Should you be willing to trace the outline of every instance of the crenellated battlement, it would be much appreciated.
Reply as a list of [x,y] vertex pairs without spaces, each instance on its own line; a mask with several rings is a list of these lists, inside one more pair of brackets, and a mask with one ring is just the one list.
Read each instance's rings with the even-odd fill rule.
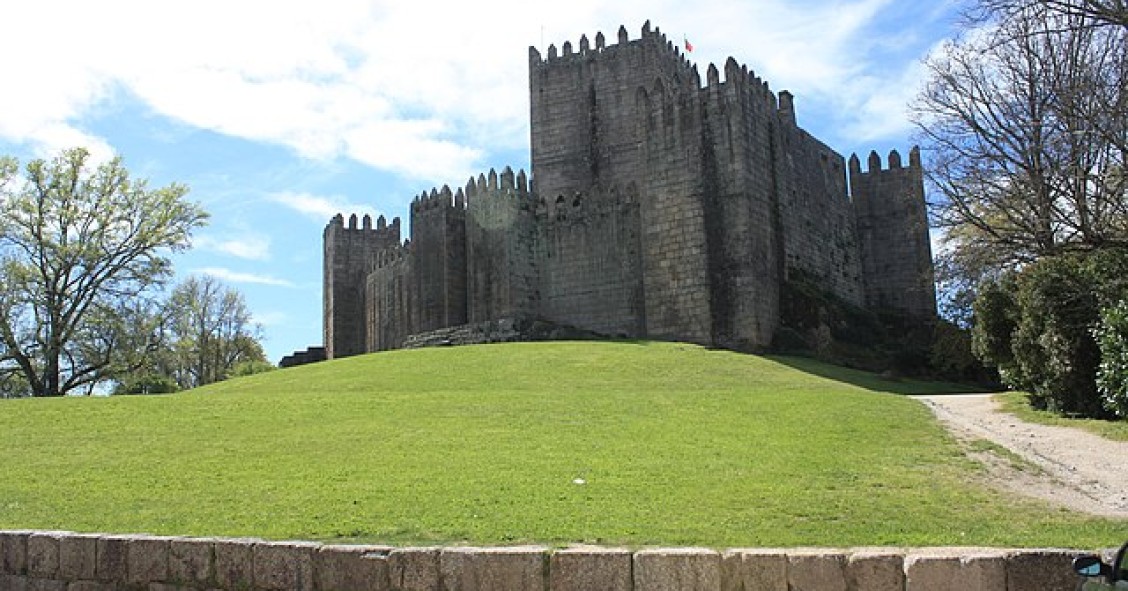
[[500,174],[492,167],[489,172],[480,174],[477,178],[471,177],[465,188],[465,195],[467,203],[473,203],[474,199],[490,196],[501,196],[525,199],[530,196],[530,189],[528,177],[524,169],[515,174],[511,167],[506,166]]
[[718,96],[729,88],[736,88],[735,92],[746,93],[753,99],[766,102],[771,110],[778,110],[786,119],[794,121],[795,117],[792,93],[785,91],[775,94],[767,81],[763,80],[745,64],[740,64],[733,56],[727,59],[722,69],[711,63],[707,66],[704,84],[699,73],[698,66],[657,28],[652,29],[649,20],[643,25],[640,38],[631,40],[625,27],[621,26],[618,33],[618,44],[607,46],[602,32],[596,33],[594,46],[585,34],[580,37],[577,48],[571,41],[565,41],[558,52],[556,44],[550,44],[544,57],[536,47],[529,48],[531,70],[559,66],[564,66],[605,59],[618,59],[619,52],[631,50],[653,51],[660,60],[673,67],[677,80],[683,83],[691,81],[694,87]]
[[642,27],[640,38],[632,40],[625,26],[620,26],[617,35],[618,44],[608,45],[602,32],[596,32],[593,45],[587,35],[582,35],[576,46],[570,41],[564,41],[559,50],[555,44],[549,44],[544,57],[536,47],[529,46],[530,70],[574,65],[603,60],[620,59],[624,52],[633,51],[647,52],[660,60],[683,80],[693,80],[696,85],[700,87],[700,78],[693,63],[683,54],[681,50],[657,28],[652,29],[649,20]]
[[897,150],[891,150],[887,157],[888,168],[883,168],[883,163],[879,154],[875,151],[871,151],[867,159],[867,169],[862,171],[860,160],[856,153],[851,155],[848,166],[851,175],[861,175],[906,169],[922,171],[920,148],[915,146],[909,151],[909,162],[907,166],[903,165],[901,156]]
[[520,200],[528,200],[531,194],[528,174],[522,169],[516,173],[507,165],[500,174],[492,167],[488,173],[482,173],[475,177],[470,177],[466,185],[453,191],[448,185],[425,192],[415,197],[411,205],[412,215],[444,208],[463,211],[476,201],[487,198],[512,198]]
[[[705,89],[719,92],[728,86],[735,86],[742,91],[753,92],[757,97],[771,98],[774,102],[776,98],[770,87],[769,83],[756,75],[755,71],[750,69],[747,65],[738,63],[735,58],[730,56],[724,64],[724,81],[721,80],[721,71],[715,64],[710,63],[707,70]],[[791,96],[786,90],[781,93]]]
[[343,214],[337,213],[330,221],[326,228],[326,232],[333,231],[342,233],[342,235],[356,234],[377,239],[383,239],[390,238],[398,242],[400,234],[400,228],[401,222],[399,217],[395,217],[389,225],[384,215],[378,215],[375,227],[373,227],[371,215],[365,214],[360,218],[354,213],[349,216],[347,226]]

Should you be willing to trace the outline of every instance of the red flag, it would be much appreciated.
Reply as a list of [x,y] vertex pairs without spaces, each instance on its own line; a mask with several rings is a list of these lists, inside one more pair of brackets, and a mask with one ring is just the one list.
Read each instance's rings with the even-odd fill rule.
[[693,45],[689,42],[687,38],[683,37],[686,52],[692,52],[693,50]]

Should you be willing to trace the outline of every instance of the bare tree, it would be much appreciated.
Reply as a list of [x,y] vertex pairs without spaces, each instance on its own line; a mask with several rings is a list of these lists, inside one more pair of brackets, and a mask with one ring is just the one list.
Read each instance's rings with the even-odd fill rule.
[[1085,26],[1113,26],[1128,27],[1128,1],[1124,0],[982,0],[981,7],[985,12],[1009,14],[1024,11],[1041,9],[1045,11],[1076,17],[1082,17],[1082,21],[1076,21]]
[[1006,14],[992,26],[980,28],[964,40],[951,43],[927,61],[931,80],[913,108],[929,161],[929,180],[935,189],[934,224],[946,228],[948,239],[957,246],[952,255],[964,258],[960,266],[987,273],[1065,251],[1128,243],[1128,215],[1124,177],[1128,115],[1125,109],[1126,40],[1128,29],[1083,26],[1090,16],[1024,8]]

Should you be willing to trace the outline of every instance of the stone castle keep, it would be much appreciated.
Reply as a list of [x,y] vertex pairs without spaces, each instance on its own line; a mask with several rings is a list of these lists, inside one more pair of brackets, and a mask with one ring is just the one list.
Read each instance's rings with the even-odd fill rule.
[[608,45],[603,35],[548,48],[547,57],[529,48],[532,177],[508,169],[483,174],[454,191],[445,186],[416,197],[410,208],[410,240],[402,241],[400,220],[333,217],[324,232],[324,341],[328,358],[402,347],[427,335],[470,335],[469,340],[508,340],[528,325],[568,327],[609,336],[679,340],[741,350],[769,347],[780,322],[781,286],[800,275],[855,306],[926,320],[936,316],[936,306],[919,151],[910,151],[907,164],[893,151],[886,162],[872,152],[864,170],[856,155],[848,161],[798,126],[791,93],[774,94],[765,83],[730,57],[722,73],[710,64],[703,86],[697,70],[662,33],[646,24],[635,41],[620,27],[616,44]]

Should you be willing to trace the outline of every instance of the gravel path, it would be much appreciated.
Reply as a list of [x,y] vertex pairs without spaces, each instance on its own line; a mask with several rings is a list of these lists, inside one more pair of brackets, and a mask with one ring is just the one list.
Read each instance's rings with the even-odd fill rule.
[[1044,499],[1071,509],[1103,516],[1128,518],[1128,442],[1111,441],[1075,428],[1041,425],[1025,422],[1012,415],[999,411],[990,394],[921,396],[915,398],[930,407],[935,415],[963,442],[986,439],[1020,456],[1024,462],[969,445],[969,454],[988,466],[992,481],[1010,490]]

